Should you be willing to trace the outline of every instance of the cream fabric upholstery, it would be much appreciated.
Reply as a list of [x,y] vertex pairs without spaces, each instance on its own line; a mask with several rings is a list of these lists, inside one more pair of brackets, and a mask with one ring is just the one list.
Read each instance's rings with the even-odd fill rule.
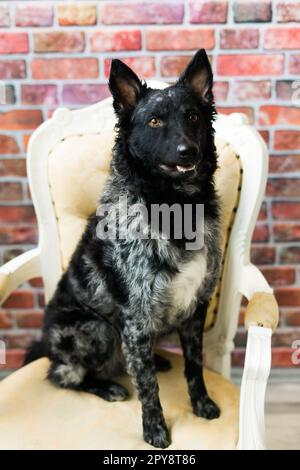
[[[110,170],[111,151],[115,136],[114,131],[104,131],[98,134],[77,135],[64,139],[53,148],[49,157],[49,180],[54,209],[56,215],[61,246],[61,255],[63,270],[67,267],[71,256],[84,230],[87,219],[96,209],[99,196]],[[219,167],[215,176],[216,185],[222,204],[222,241],[223,253],[228,237],[228,231],[233,219],[233,210],[237,204],[238,198],[238,190],[240,183],[240,162],[231,148],[226,142],[216,139],[216,144],[219,157],[218,162]],[[211,301],[206,320],[206,330],[213,325],[218,303],[218,286]]]
[[[122,377],[118,381],[130,389],[131,398],[124,402],[110,403],[90,394],[70,391],[56,388],[45,379],[49,360],[43,358],[24,367],[4,380],[0,384],[0,449],[104,449],[108,450],[119,449],[154,449],[143,441],[141,413],[140,405],[136,393],[127,376]],[[159,373],[160,395],[167,423],[171,431],[172,444],[168,449],[172,450],[187,449],[235,449],[238,436],[238,415],[239,393],[236,387],[228,381],[215,373],[205,371],[205,375],[208,391],[221,408],[221,418],[210,421],[196,417],[192,413],[185,380],[183,376],[183,361],[181,357],[163,352],[171,361],[173,366],[172,370],[166,373]]]

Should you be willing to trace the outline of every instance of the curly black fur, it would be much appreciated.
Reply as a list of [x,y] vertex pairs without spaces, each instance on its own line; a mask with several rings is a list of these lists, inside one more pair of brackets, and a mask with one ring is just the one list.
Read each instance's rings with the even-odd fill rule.
[[[126,368],[133,378],[142,407],[144,440],[157,447],[168,447],[170,440],[159,398],[156,367],[166,370],[170,367],[169,362],[154,356],[153,347],[159,336],[174,329],[179,332],[185,359],[185,371],[193,410],[196,415],[211,419],[219,416],[219,409],[208,396],[202,374],[202,335],[207,305],[219,276],[220,262],[219,223],[219,204],[215,193],[213,177],[216,167],[216,157],[212,124],[215,114],[212,92],[212,73],[205,51],[200,50],[176,84],[163,90],[149,89],[124,63],[113,60],[109,82],[118,119],[118,133],[113,151],[112,170],[99,204],[109,204],[112,210],[116,207],[120,196],[126,196],[130,208],[142,203],[151,211],[152,204],[191,204],[194,217],[196,204],[204,204],[205,218],[204,246],[197,250],[185,250],[186,238],[177,239],[172,231],[167,241],[163,236],[159,225],[157,238],[136,240],[120,236],[115,239],[101,239],[96,235],[98,223],[103,220],[101,214],[92,216],[71,261],[46,309],[42,343],[33,346],[26,358],[28,362],[41,355],[47,355],[51,362],[48,377],[55,384],[61,387],[90,392],[110,401],[127,399],[127,389],[111,380]],[[131,222],[125,220],[121,211],[118,216],[119,236]],[[180,172],[176,170],[178,165],[195,165],[195,170]],[[142,217],[139,221],[144,230],[148,230],[151,218],[146,223]],[[197,227],[197,220],[192,216],[191,223]]]

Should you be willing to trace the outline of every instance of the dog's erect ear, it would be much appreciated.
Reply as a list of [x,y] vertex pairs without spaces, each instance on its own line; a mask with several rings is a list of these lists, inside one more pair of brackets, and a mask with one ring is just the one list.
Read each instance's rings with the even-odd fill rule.
[[137,76],[126,64],[121,61],[117,59],[113,59],[111,65],[110,75],[109,80],[109,88],[112,94],[114,101],[114,106],[117,111],[125,108],[134,107],[141,95],[143,89],[143,85]]
[[210,63],[206,53],[204,49],[200,49],[195,55],[187,67],[178,80],[178,84],[190,85],[197,96],[205,102],[210,102],[213,98],[212,90],[213,80],[213,75]]

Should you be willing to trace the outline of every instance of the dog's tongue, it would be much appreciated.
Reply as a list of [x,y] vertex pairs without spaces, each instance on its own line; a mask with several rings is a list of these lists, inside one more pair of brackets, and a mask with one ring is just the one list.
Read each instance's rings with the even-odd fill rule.
[[177,171],[181,172],[185,172],[193,170],[195,167],[195,165],[191,164],[189,165],[184,166],[178,165],[176,165],[176,167]]

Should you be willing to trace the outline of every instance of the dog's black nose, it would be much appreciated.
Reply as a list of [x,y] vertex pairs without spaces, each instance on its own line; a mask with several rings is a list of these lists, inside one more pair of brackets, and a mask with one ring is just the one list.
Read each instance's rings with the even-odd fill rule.
[[195,156],[197,152],[197,148],[195,146],[184,144],[179,144],[177,147],[177,151],[178,155],[182,158],[194,157]]

